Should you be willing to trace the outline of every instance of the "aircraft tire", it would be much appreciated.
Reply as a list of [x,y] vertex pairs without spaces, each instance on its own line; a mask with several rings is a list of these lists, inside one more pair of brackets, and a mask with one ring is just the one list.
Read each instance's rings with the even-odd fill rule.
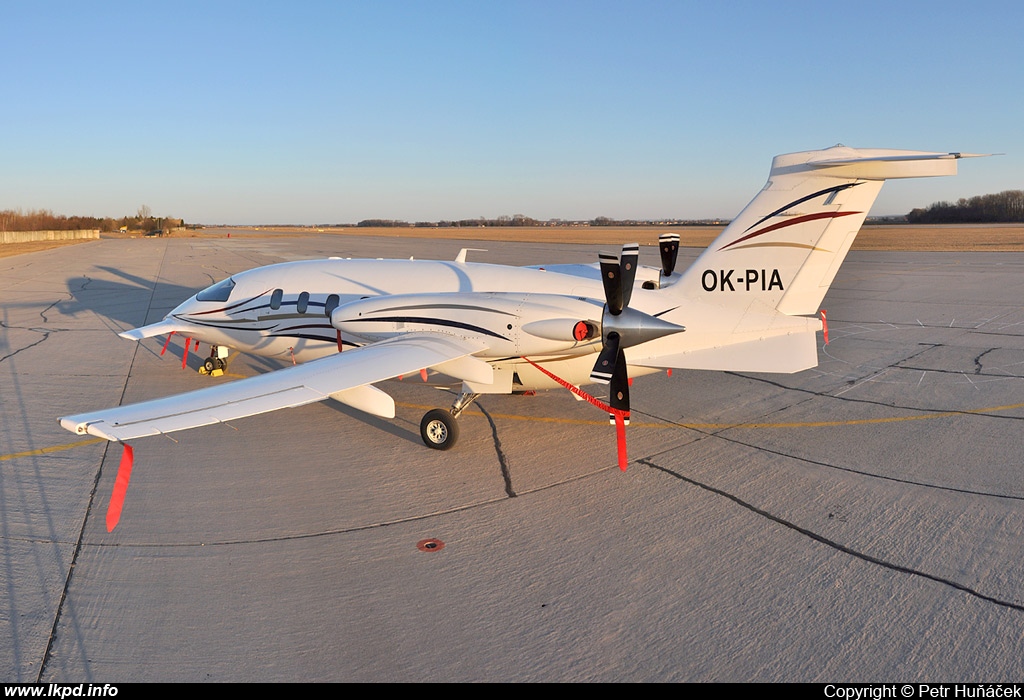
[[442,450],[447,450],[452,448],[458,440],[459,432],[458,422],[449,411],[442,409],[433,409],[425,414],[421,420],[420,429],[421,437],[425,445],[433,449]]

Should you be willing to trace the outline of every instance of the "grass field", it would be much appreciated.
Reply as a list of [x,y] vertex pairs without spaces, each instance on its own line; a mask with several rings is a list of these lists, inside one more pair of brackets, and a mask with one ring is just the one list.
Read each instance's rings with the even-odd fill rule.
[[[413,228],[357,228],[333,229],[245,227],[226,229],[217,228],[173,233],[175,237],[239,236],[281,236],[342,235],[496,241],[584,243],[617,246],[625,242],[638,242],[643,245],[655,245],[661,232],[679,233],[682,247],[706,248],[725,227],[719,226],[693,227],[579,227]],[[1024,225],[1010,224],[991,224],[987,225],[952,225],[930,226],[894,225],[868,225],[862,228],[853,246],[853,250],[962,251],[1024,251]],[[72,245],[86,241],[47,242],[0,244],[0,257],[38,251],[62,245]],[[119,233],[102,237],[132,237]]]

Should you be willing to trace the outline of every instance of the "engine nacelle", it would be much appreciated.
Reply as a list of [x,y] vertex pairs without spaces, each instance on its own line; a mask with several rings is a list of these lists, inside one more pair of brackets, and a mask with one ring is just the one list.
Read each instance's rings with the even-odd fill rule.
[[330,323],[344,335],[374,342],[410,333],[432,332],[484,342],[489,349],[476,357],[496,358],[554,354],[577,355],[598,351],[600,339],[600,319],[603,308],[595,300],[557,295],[484,292],[415,294],[367,298],[339,306],[332,313]]

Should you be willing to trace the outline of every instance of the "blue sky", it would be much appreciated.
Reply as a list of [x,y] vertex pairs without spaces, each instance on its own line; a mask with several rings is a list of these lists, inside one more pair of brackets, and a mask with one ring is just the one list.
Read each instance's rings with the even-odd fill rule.
[[1007,154],[998,158],[961,162],[957,178],[888,183],[871,213],[900,213],[937,201],[1024,187],[1024,7],[1014,2],[580,2],[66,2],[6,3],[0,13],[5,38],[0,77],[8,98],[0,112],[0,209],[48,209],[57,213],[121,217],[147,204],[154,213],[204,223],[339,223],[371,218],[429,220],[522,214],[540,218],[698,218],[734,216],[764,183],[773,154],[835,145]]

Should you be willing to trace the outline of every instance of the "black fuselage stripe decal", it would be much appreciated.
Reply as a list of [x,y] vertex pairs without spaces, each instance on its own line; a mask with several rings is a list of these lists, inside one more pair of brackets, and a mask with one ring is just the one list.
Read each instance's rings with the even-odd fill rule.
[[215,328],[220,330],[229,331],[237,331],[239,330],[248,332],[265,331],[270,331],[277,327],[277,324],[261,328],[242,328],[237,325],[232,325],[225,323],[208,322],[195,320],[186,318],[181,318],[184,322],[200,326]]
[[300,324],[302,325],[288,326],[283,326],[276,327],[280,332],[304,329],[321,329],[335,331],[334,327],[329,324]]
[[[317,336],[310,334],[276,334],[276,333],[271,336],[275,339],[282,339],[289,338],[313,340],[332,344],[336,344],[338,338],[334,337],[329,338]],[[353,347],[361,347],[357,344],[343,339],[341,344]]]
[[406,316],[397,316],[395,317],[388,317],[353,319],[344,321],[344,323],[368,323],[381,322],[412,323],[447,326],[481,333],[504,340],[509,339],[485,328],[447,319]]
[[506,315],[515,315],[510,312],[486,307],[461,304],[437,304],[432,303],[420,305],[408,305],[378,309],[373,312],[380,313],[402,311],[416,309],[439,309],[462,310],[478,311]]

